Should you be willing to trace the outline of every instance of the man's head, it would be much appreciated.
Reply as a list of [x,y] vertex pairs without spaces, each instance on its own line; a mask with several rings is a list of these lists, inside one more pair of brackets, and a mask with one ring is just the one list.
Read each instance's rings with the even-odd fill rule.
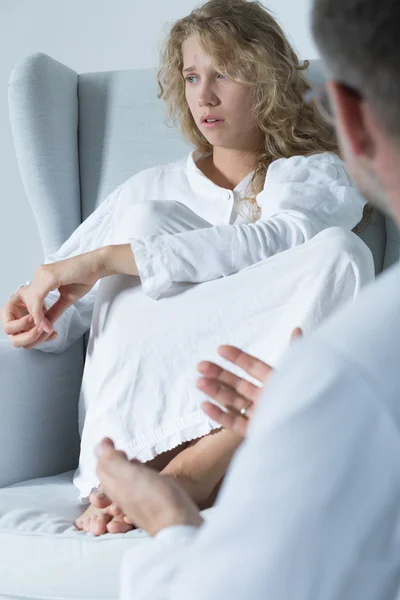
[[337,130],[347,165],[352,176],[366,197],[385,211],[394,214],[400,224],[400,0],[314,0],[313,17],[313,31],[316,42],[327,67],[329,81],[328,87],[336,118]]

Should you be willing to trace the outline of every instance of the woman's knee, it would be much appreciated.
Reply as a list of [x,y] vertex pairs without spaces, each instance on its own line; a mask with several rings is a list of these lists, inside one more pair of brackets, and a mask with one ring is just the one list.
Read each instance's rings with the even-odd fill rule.
[[355,233],[344,229],[340,227],[330,227],[322,231],[313,238],[314,243],[320,245],[322,249],[326,249],[330,255],[344,253],[358,255],[368,250],[368,248]]
[[339,260],[351,263],[367,274],[373,275],[374,269],[372,253],[368,247],[354,232],[346,230],[340,227],[332,227],[324,230],[314,237],[312,241],[318,246],[318,255],[322,261],[327,260],[334,262]]

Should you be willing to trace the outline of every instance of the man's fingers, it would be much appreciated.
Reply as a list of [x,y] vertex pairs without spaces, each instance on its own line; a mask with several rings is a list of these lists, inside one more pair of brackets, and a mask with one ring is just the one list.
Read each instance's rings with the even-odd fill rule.
[[303,333],[301,328],[298,327],[294,329],[292,333],[291,338],[292,342],[295,339],[303,336]]
[[3,325],[4,332],[8,335],[13,335],[24,332],[31,329],[33,324],[33,317],[29,314],[21,318],[7,321]]
[[245,380],[235,375],[215,364],[207,361],[204,361],[198,364],[198,371],[203,374],[206,378],[217,380],[224,384],[229,386],[235,390],[241,395],[250,400],[256,401],[260,393],[260,388]]
[[123,516],[123,512],[122,511],[116,503],[112,502],[107,508],[107,513],[114,517],[117,516]]
[[203,402],[201,406],[202,409],[208,417],[217,422],[227,429],[232,430],[243,437],[245,437],[247,433],[247,429],[249,421],[247,418],[237,413],[229,412],[227,413],[221,410],[220,408],[209,402]]
[[241,368],[250,375],[259,381],[264,383],[273,369],[269,365],[237,348],[229,345],[223,345],[219,347],[218,352],[222,357],[235,364]]
[[131,519],[125,515],[123,516],[123,520],[126,524],[133,525],[133,523]]
[[253,406],[253,402],[246,397],[239,394],[232,387],[220,383],[217,379],[201,378],[197,380],[197,387],[207,395],[229,410],[234,410],[238,412],[245,407],[247,407],[251,401],[247,414],[250,418]]

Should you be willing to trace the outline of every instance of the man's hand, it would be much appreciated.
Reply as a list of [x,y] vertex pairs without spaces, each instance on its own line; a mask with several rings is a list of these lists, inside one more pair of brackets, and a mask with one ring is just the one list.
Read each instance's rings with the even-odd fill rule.
[[[198,370],[203,376],[197,380],[197,387],[225,408],[226,412],[214,404],[206,401],[202,405],[203,411],[212,419],[243,437],[247,435],[248,425],[262,391],[263,387],[273,370],[269,365],[237,348],[230,346],[220,346],[218,352],[222,357],[241,368],[253,378],[258,381],[260,385],[255,385],[239,377],[211,362],[204,361],[198,364]],[[292,333],[292,340],[302,335],[301,329],[297,328]]]
[[113,442],[106,437],[96,448],[96,453],[98,458],[97,473],[102,483],[101,488],[106,495],[128,519],[130,523],[145,530],[153,536],[163,529],[178,524],[200,526],[203,521],[198,508],[194,502],[173,477],[161,474],[136,460],[129,461],[124,452],[115,450]]

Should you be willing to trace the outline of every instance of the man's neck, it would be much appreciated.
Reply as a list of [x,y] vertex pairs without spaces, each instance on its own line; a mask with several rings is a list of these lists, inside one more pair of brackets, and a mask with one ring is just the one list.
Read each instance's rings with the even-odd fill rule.
[[257,153],[254,151],[248,151],[220,148],[213,148],[213,154],[201,159],[197,164],[200,170],[214,183],[219,186],[224,188],[233,190],[246,176],[254,170]]

